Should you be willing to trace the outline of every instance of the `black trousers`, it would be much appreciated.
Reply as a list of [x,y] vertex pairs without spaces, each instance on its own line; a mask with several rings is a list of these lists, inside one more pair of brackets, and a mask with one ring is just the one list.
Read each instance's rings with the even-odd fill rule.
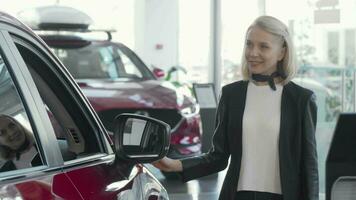
[[235,195],[235,200],[283,200],[283,196],[279,194],[270,193],[266,192],[248,191],[237,191]]

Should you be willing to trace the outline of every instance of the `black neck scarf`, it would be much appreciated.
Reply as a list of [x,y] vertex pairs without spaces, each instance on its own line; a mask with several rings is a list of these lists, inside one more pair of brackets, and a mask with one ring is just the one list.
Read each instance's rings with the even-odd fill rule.
[[286,76],[282,68],[282,62],[278,62],[277,65],[277,71],[274,72],[270,75],[254,74],[252,74],[252,79],[257,82],[267,82],[269,86],[270,86],[272,90],[276,91],[276,86],[274,80],[274,78],[279,77],[283,79],[286,79]]
[[252,79],[257,82],[267,82],[270,87],[271,87],[271,89],[275,91],[276,90],[276,86],[274,80],[274,78],[279,76],[278,72],[275,72],[270,75],[254,74],[252,74]]

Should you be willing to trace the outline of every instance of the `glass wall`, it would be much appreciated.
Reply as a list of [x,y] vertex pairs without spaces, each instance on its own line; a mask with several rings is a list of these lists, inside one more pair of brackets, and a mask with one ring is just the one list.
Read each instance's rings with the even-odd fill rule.
[[[338,114],[342,111],[354,111],[355,101],[354,89],[355,73],[355,40],[356,20],[349,20],[356,18],[356,14],[351,11],[356,9],[355,1],[337,0],[333,1],[323,0],[316,1],[304,0],[300,1],[284,0],[269,0],[266,5],[266,13],[277,17],[287,23],[293,32],[293,36],[298,54],[299,66],[300,67],[298,77],[294,81],[314,91],[317,97],[318,111],[318,122],[316,134],[319,166],[320,184],[320,192],[325,194],[325,163],[328,151]],[[302,9],[304,14],[299,14]],[[292,7],[295,9],[287,9]]]
[[209,72],[212,71],[209,67],[209,61],[211,34],[211,5],[210,1],[204,0],[195,0],[193,1],[179,0],[179,32],[178,37],[179,41],[179,66],[183,67],[187,71],[181,70],[176,74],[179,82],[186,81],[200,83],[205,83],[209,81]]
[[246,30],[253,20],[259,15],[260,11],[259,7],[258,0],[245,1],[243,6],[241,6],[241,2],[234,0],[225,0],[221,2],[221,12],[222,34],[222,39],[221,37],[222,44],[221,61],[222,59],[221,84],[222,86],[228,83],[230,83],[241,79],[240,66],[240,62],[245,41],[244,43]]

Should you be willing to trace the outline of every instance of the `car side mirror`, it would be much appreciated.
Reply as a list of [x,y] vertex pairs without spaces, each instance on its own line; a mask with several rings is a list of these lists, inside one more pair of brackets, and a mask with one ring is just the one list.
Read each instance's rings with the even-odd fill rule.
[[133,160],[142,163],[149,163],[162,158],[168,153],[170,142],[170,126],[163,122],[156,119],[140,115],[132,114],[121,114],[116,117],[114,123],[115,121],[114,141],[116,152],[117,157],[127,160]]
[[163,70],[159,68],[154,68],[153,71],[154,76],[157,78],[162,78],[166,75],[165,74],[164,70]]

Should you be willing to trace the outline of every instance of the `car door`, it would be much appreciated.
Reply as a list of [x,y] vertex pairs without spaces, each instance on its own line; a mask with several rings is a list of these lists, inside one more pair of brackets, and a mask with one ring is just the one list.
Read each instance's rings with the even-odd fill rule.
[[50,137],[47,133],[54,130],[46,124],[46,120],[42,119],[34,95],[26,77],[22,73],[20,67],[21,57],[12,51],[14,46],[9,31],[11,26],[0,23],[0,159],[0,199],[23,199],[27,200],[38,199],[82,199],[79,192],[76,189],[62,169],[62,162],[56,158],[61,157],[58,148],[53,148],[54,137]]
[[[36,108],[50,130],[46,135],[52,143],[45,148],[46,152],[58,147],[57,152],[52,153],[55,158],[53,162],[61,166],[62,171],[71,183],[68,187],[73,186],[82,199],[136,199],[159,198],[160,195],[166,198],[166,192],[162,186],[140,165],[133,165],[132,162],[116,159],[112,147],[112,143],[98,118],[85,97],[82,94],[79,88],[59,61],[37,37],[22,31],[13,29],[9,35],[9,39],[13,42],[10,46],[12,52],[17,58],[21,71],[26,77],[26,83],[31,85],[30,91],[36,103]],[[145,177],[145,194],[142,189],[142,177]],[[151,186],[146,184],[152,182]],[[58,158],[58,151],[60,155]]]

